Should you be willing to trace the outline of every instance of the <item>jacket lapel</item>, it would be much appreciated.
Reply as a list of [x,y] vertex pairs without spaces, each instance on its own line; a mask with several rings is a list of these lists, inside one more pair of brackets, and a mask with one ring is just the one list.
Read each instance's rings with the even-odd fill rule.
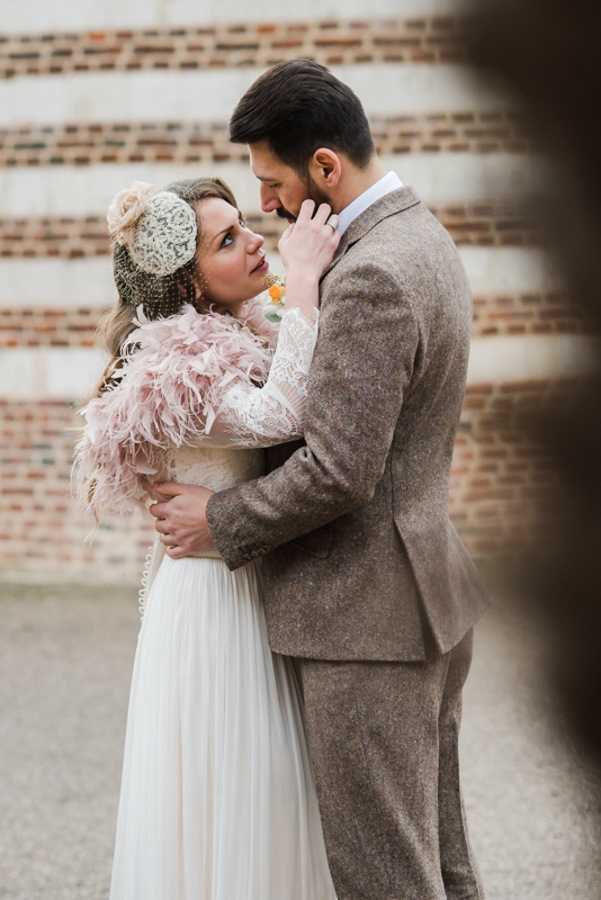
[[417,205],[421,202],[412,189],[408,187],[403,187],[384,196],[374,203],[353,221],[343,236],[337,249],[335,256],[322,275],[321,280],[334,268],[352,246],[360,240],[374,227],[385,218],[400,213]]

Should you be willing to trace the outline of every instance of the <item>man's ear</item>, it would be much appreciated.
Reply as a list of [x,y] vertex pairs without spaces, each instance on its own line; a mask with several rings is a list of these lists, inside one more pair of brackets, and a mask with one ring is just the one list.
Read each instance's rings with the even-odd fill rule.
[[334,189],[338,186],[342,173],[342,161],[340,156],[335,151],[328,148],[319,148],[312,155],[309,165],[309,173],[313,181],[325,191]]

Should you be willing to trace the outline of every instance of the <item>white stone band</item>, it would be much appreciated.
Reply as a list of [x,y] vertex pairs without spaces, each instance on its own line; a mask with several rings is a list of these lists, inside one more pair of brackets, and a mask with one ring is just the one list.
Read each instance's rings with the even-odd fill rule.
[[[594,338],[565,335],[529,336],[475,339],[472,343],[468,384],[503,383],[574,377],[591,371],[594,359],[598,352],[598,343]],[[80,401],[89,395],[101,372],[106,356],[103,351],[97,349],[63,348],[23,349],[3,350],[0,356],[0,389],[4,398],[9,400],[56,399]]]
[[[5,33],[38,33],[42,31],[77,31],[93,29],[130,28],[155,28],[184,25],[197,25],[208,21],[212,22],[269,21],[299,20],[299,7],[291,3],[274,4],[272,0],[256,0],[242,9],[239,0],[152,0],[102,0],[79,0],[75,3],[49,3],[45,0],[29,0],[25,3],[10,2],[4,5],[2,28]],[[305,0],[302,7],[302,16],[308,19],[317,19],[325,15],[337,18],[363,18],[367,12],[364,0],[331,0],[324,6],[323,0]],[[458,6],[450,0],[403,0],[402,15],[406,18],[434,13],[458,15]],[[399,16],[399,4],[394,0],[370,0],[369,15],[378,19]]]
[[[126,121],[223,121],[245,91],[263,70],[258,68],[227,68],[222,70],[186,71],[84,73],[76,75],[28,76],[0,82],[0,125],[35,124],[57,125],[67,121],[80,123]],[[507,109],[507,98],[488,91],[468,66],[452,64],[391,64],[333,66],[332,71],[358,94],[368,115],[389,116],[435,112]]]
[[[233,162],[181,166],[153,164],[111,164],[86,167],[37,167],[6,169],[0,173],[0,217],[104,215],[111,199],[115,193],[136,180],[144,180],[162,186],[174,180],[206,174],[221,178],[232,188],[240,206],[247,214],[259,211],[259,184],[246,164]],[[487,154],[443,152],[439,153],[413,153],[382,157],[383,165],[397,172],[405,184],[411,185],[422,199],[431,205],[461,204],[485,201],[494,196],[517,196],[525,187],[532,188],[543,179],[545,170],[539,158],[522,155],[502,153]]]
[[[14,259],[0,260],[0,308],[21,306],[65,308],[109,306],[114,301],[116,294],[112,276],[111,262],[107,256],[77,260],[47,259]],[[481,296],[492,294],[516,294],[546,292],[562,286],[559,275],[550,261],[541,251],[516,248],[460,247],[459,251],[474,293]],[[282,272],[282,266],[277,254],[266,254],[273,272]]]

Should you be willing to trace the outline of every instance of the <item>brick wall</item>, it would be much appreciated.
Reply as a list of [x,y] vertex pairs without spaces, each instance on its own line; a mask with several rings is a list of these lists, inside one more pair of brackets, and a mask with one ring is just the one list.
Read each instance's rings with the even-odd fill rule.
[[456,441],[451,481],[451,517],[473,555],[478,559],[520,554],[537,545],[543,538],[545,529],[551,530],[557,512],[557,498],[560,487],[556,472],[546,450],[535,437],[539,417],[559,402],[568,403],[577,381],[561,380],[547,380],[495,385],[489,384],[474,385],[468,388]]
[[109,579],[111,572],[117,573],[116,580],[135,581],[138,577],[143,557],[152,537],[150,528],[141,515],[134,515],[123,520],[104,523],[96,530],[93,542],[84,543],[85,536],[94,530],[94,521],[76,509],[70,498],[70,469],[76,428],[81,425],[72,403],[45,401],[20,403],[0,402],[0,569],[47,573],[51,575],[75,576],[86,572]]
[[[526,427],[537,412],[571,387],[561,375],[565,341],[592,331],[589,319],[540,264],[541,236],[505,195],[533,179],[528,157],[539,150],[524,118],[491,92],[474,91],[465,63],[469,58],[466,21],[452,12],[388,18],[354,15],[361,4],[356,1],[346,18],[294,19],[287,21],[200,23],[181,26],[43,31],[0,36],[0,171],[5,172],[0,208],[0,368],[15,392],[0,405],[0,569],[65,577],[89,576],[136,581],[151,532],[142,514],[102,524],[91,544],[82,540],[94,525],[69,500],[69,469],[77,419],[73,402],[41,398],[81,394],[85,362],[98,362],[96,325],[112,296],[103,209],[122,178],[158,181],[212,171],[234,181],[251,226],[265,235],[267,249],[274,253],[282,225],[258,212],[256,190],[248,188],[247,149],[228,144],[226,122],[231,107],[256,70],[292,57],[307,56],[334,67],[358,90],[370,119],[378,150],[429,203],[455,239],[476,282],[473,329],[479,363],[477,379],[468,389],[456,446],[451,485],[451,513],[469,548],[478,558],[513,553],[516,547],[538,539],[540,519],[557,487],[551,464]],[[542,340],[552,372],[529,371],[528,352],[539,359]],[[497,383],[509,372],[502,358],[509,345],[515,383]],[[197,15],[190,3],[186,21]]]
[[[141,515],[109,520],[96,530],[94,542],[84,543],[83,537],[95,527],[93,521],[75,509],[70,498],[69,474],[72,447],[79,422],[73,403],[53,402],[10,403],[0,401],[0,521],[0,568],[43,572],[56,575],[88,573],[101,578],[136,581],[151,538],[151,528]],[[523,426],[536,411],[570,388],[561,382],[536,382],[516,385],[480,385],[469,388],[457,440],[451,487],[451,514],[470,550],[479,558],[510,553],[536,539],[537,512],[555,489],[556,480],[550,463]]]

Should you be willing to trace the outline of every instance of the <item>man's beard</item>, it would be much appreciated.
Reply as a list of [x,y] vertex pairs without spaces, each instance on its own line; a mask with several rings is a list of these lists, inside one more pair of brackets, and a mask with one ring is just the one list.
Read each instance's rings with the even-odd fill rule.
[[[317,186],[311,177],[307,174],[304,179],[305,185],[305,191],[306,197],[303,199],[310,199],[314,201],[316,210],[323,203],[330,203],[328,196]],[[277,216],[293,224],[296,220],[297,216],[288,211],[285,207],[281,206],[275,210]]]

